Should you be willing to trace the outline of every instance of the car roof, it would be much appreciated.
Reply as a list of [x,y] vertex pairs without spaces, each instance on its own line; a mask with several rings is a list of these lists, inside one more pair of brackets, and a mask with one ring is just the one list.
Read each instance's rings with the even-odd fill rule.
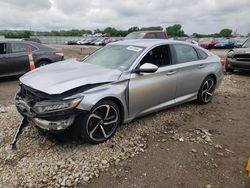
[[35,45],[39,44],[39,43],[31,41],[25,41],[21,39],[9,39],[7,40],[0,40],[0,43],[8,43],[12,42],[19,43],[31,44]]
[[136,39],[134,40],[128,40],[120,41],[109,44],[110,45],[131,45],[136,46],[147,47],[145,48],[151,47],[162,44],[171,44],[175,43],[186,44],[190,45],[189,43],[185,42],[172,40],[164,39]]

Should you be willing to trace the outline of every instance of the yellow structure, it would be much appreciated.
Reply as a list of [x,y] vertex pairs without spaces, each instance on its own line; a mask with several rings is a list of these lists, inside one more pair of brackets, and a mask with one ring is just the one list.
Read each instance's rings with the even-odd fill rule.
[[250,178],[250,157],[249,157],[247,166],[246,170],[248,171],[248,175]]

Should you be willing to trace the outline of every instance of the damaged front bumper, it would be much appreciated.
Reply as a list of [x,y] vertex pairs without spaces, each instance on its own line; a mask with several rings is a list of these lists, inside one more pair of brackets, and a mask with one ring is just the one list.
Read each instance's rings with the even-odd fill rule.
[[47,120],[40,118],[36,118],[32,119],[33,123],[38,127],[44,130],[51,131],[59,131],[64,130],[71,126],[73,123],[75,118],[73,117],[75,116],[70,116],[69,118],[60,120],[56,120],[52,121],[53,120]]
[[[15,97],[15,101],[17,109],[22,116],[30,122],[32,122],[39,128],[46,131],[50,131],[57,132],[62,131],[67,129],[74,124],[75,118],[79,115],[83,115],[84,111],[77,109],[75,105],[69,108],[68,107],[64,109],[56,110],[54,108],[58,107],[58,103],[60,103],[60,100],[57,100],[56,105],[50,105],[46,106],[50,111],[53,107],[53,110],[54,111],[42,112],[44,113],[39,113],[37,109],[37,104],[47,104],[49,100],[47,99],[45,102],[40,99],[37,99],[37,96],[30,96],[30,94],[25,91],[26,92],[25,94],[22,90],[18,91]],[[62,99],[62,103],[66,103],[63,101]],[[42,106],[38,106],[39,109]],[[52,103],[55,104],[55,102]]]

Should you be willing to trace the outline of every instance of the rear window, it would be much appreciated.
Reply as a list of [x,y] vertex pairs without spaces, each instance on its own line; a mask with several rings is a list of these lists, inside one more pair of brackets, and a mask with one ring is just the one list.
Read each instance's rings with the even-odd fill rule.
[[164,33],[160,32],[156,33],[155,32],[156,38],[161,39],[166,39],[166,37]]
[[38,49],[34,47],[34,46],[23,43],[10,43],[11,53],[18,53],[27,52],[29,48],[31,48],[33,52],[34,51]]
[[176,54],[177,62],[178,63],[183,63],[187,62],[196,61],[199,59],[198,56],[198,55],[194,48],[191,46],[186,45],[182,44],[174,44],[173,46]]
[[144,38],[147,39],[155,39],[156,37],[155,33],[147,33]]

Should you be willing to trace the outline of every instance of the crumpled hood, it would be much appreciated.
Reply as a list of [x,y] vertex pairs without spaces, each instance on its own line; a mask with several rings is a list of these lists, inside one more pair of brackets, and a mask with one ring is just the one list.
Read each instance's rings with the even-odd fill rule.
[[122,72],[118,70],[110,69],[95,65],[86,63],[80,62],[75,59],[71,59],[59,62],[48,65],[34,70],[26,74],[20,78],[21,83],[32,88],[43,92],[49,94],[60,94],[69,90],[82,86],[89,84],[103,83],[108,82],[112,82],[118,80],[118,79]]

